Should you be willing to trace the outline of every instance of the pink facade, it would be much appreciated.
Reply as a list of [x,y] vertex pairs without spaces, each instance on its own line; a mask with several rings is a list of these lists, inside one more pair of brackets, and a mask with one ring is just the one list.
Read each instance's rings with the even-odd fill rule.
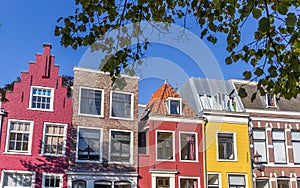
[[50,56],[51,45],[44,44],[44,54],[36,54],[36,63],[29,63],[29,68],[28,72],[22,72],[20,81],[14,83],[14,90],[11,92],[7,92],[6,96],[7,102],[2,104],[3,109],[8,113],[3,119],[1,134],[0,153],[0,167],[1,183],[2,187],[9,186],[33,186],[37,188],[42,187],[67,187],[67,178],[64,172],[68,167],[68,145],[69,129],[72,119],[72,99],[67,97],[67,89],[62,86],[62,77],[58,75],[59,67],[54,65],[54,56]]

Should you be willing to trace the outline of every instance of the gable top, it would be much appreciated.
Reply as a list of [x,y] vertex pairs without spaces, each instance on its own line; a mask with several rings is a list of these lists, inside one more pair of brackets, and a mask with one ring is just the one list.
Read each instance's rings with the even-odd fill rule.
[[[166,103],[167,99],[177,99],[175,98],[181,99],[181,98],[177,92],[166,82],[161,86],[161,87],[154,92],[145,109],[145,113],[147,111],[151,113],[161,114],[168,115],[167,107]],[[196,114],[184,101],[180,101],[182,102],[182,115],[185,116],[196,116]]]

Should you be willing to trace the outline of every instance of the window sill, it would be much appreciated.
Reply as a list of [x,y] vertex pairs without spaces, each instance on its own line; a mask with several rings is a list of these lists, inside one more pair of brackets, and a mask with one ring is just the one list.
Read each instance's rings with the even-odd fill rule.
[[66,157],[66,155],[64,154],[56,155],[58,154],[51,154],[43,153],[39,156],[50,157]]
[[3,153],[3,154],[12,155],[26,155],[30,156],[33,154],[29,153],[25,153],[17,152],[12,152],[6,151],[4,152]]
[[125,162],[113,161],[109,161],[108,164],[116,164],[129,165],[133,165],[133,162]]
[[104,118],[104,115],[100,115],[86,114],[78,113],[79,116],[84,116],[98,118]]
[[128,118],[118,117],[114,117],[111,116],[108,118],[112,119],[121,120],[134,121],[134,118]]
[[80,163],[99,163],[97,164],[102,163],[102,160],[98,161],[94,160],[82,160],[76,159],[75,162]]
[[196,160],[180,160],[180,162],[184,162],[193,163],[198,163],[200,161]]
[[156,161],[160,161],[171,162],[175,162],[175,160],[174,159],[170,160],[166,159],[156,159]]
[[233,159],[217,159],[218,162],[237,162],[239,160]]
[[48,112],[54,112],[54,110],[52,109],[45,109],[31,108],[27,108],[27,110],[39,111]]

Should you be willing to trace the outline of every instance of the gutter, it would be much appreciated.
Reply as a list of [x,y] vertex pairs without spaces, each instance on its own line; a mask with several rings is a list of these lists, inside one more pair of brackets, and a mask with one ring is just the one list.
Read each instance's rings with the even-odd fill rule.
[[206,149],[207,151],[206,144],[206,126],[208,122],[208,119],[205,117],[203,117],[203,124],[204,128],[203,130],[204,138],[203,136],[204,140],[203,143],[204,141],[204,187],[207,187],[207,181],[208,183],[207,176],[207,154]]

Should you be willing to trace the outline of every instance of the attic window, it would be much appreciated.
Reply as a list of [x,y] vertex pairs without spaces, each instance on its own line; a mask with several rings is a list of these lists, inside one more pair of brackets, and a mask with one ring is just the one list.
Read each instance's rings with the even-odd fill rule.
[[276,108],[277,107],[276,103],[276,99],[274,94],[267,94],[266,97],[267,108],[273,107]]
[[170,114],[177,115],[181,115],[182,113],[182,103],[181,98],[168,98],[166,101],[167,113]]

